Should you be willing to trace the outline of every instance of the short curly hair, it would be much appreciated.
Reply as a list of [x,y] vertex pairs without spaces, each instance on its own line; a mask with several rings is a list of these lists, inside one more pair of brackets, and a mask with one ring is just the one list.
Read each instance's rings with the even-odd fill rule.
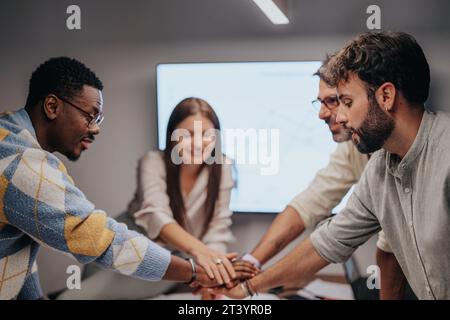
[[367,32],[359,35],[342,49],[327,62],[326,70],[322,72],[323,81],[334,88],[342,80],[347,81],[351,73],[356,75],[364,82],[369,95],[374,93],[379,86],[386,82],[392,82],[409,103],[424,104],[429,95],[430,79],[430,69],[423,51],[412,35],[401,32]]
[[333,54],[327,54],[321,65],[317,71],[313,74],[313,76],[317,76],[322,80],[326,82],[327,78],[327,72],[328,64],[333,56],[337,54],[335,53]]
[[78,60],[67,57],[56,57],[48,60],[41,64],[32,74],[29,84],[29,90],[26,105],[27,109],[35,106],[39,101],[43,99],[49,94],[54,94],[66,98],[70,98],[82,91],[84,85],[91,86],[99,90],[103,90],[103,85],[95,73]]

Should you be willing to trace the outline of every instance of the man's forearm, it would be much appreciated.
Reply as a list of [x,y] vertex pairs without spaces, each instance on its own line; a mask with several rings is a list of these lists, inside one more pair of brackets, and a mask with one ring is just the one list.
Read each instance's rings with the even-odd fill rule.
[[171,260],[163,279],[168,280],[179,282],[190,282],[192,275],[192,267],[189,261],[176,256],[171,255]]
[[264,291],[268,289],[294,283],[298,283],[306,279],[311,279],[314,274],[328,264],[317,252],[308,238],[297,246],[292,252],[273,266],[250,280],[251,286],[257,291]]
[[403,298],[406,283],[406,279],[400,266],[395,256],[391,253],[385,252],[377,248],[376,258],[378,266],[380,267],[381,276],[380,299],[383,300],[399,300]]
[[277,216],[270,227],[251,254],[262,264],[266,262],[284,248],[288,244],[302,233],[305,229],[303,221],[300,216],[294,208],[289,206]]

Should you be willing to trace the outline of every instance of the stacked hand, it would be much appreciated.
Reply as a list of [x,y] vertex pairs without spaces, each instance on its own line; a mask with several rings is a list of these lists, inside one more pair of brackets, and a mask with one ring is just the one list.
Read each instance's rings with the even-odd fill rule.
[[[197,281],[190,286],[197,288],[196,289],[193,294],[201,294],[203,299],[207,300],[211,299],[215,299],[217,294],[223,294],[233,298],[245,298],[245,293],[239,291],[243,291],[238,284],[245,280],[252,278],[261,271],[251,263],[240,259],[232,258],[231,265],[233,269],[234,277],[231,277],[229,281],[224,284],[215,279],[211,279],[204,268],[200,265]],[[227,255],[236,257],[236,254]]]
[[209,290],[213,290],[214,294],[219,295],[224,295],[232,299],[243,299],[247,297],[247,292],[244,291],[240,284],[242,282],[240,282],[231,288],[223,287],[218,287],[213,289],[209,289]]
[[229,253],[227,254],[213,250],[209,249],[205,249],[201,250],[198,250],[191,252],[198,266],[202,267],[206,273],[209,278],[215,280],[215,285],[218,286],[225,284],[228,285],[236,276],[231,260],[235,259],[237,257],[237,253]]

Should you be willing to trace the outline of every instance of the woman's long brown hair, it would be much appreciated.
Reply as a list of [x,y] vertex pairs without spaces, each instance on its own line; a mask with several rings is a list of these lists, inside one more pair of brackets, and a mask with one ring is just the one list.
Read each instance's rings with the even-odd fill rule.
[[[187,228],[186,211],[181,191],[180,180],[180,171],[181,165],[176,164],[172,161],[171,156],[172,150],[176,144],[171,138],[173,132],[179,124],[186,118],[192,115],[200,114],[210,120],[213,124],[216,130],[220,130],[220,125],[218,117],[210,105],[205,101],[199,98],[191,97],[183,100],[175,107],[170,116],[168,123],[166,134],[166,147],[164,151],[164,159],[166,170],[167,193],[170,200],[170,207],[176,221],[183,227]],[[202,236],[204,235],[211,221],[214,214],[216,200],[218,199],[222,172],[222,168],[221,161],[215,161],[211,164],[203,164],[202,170],[208,170],[209,174],[209,178],[207,186],[207,196],[204,208],[205,208],[206,218],[203,228]],[[216,149],[220,150],[220,136],[216,138],[216,147],[210,155],[214,157],[217,151]],[[219,157],[223,155],[218,154]]]

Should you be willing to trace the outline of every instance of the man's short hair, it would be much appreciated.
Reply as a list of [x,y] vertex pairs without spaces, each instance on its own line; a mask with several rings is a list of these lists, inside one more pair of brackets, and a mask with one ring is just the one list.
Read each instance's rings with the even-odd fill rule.
[[49,94],[54,94],[66,98],[70,98],[80,93],[85,85],[91,86],[99,90],[103,90],[103,85],[95,73],[82,63],[74,59],[67,57],[56,57],[48,60],[39,66],[32,74],[29,84],[29,90],[26,105],[27,109],[34,106]]
[[325,59],[323,60],[321,65],[317,71],[312,75],[317,76],[322,80],[326,82],[327,78],[327,70],[328,64],[330,60],[335,54],[327,54]]
[[392,82],[409,103],[422,104],[427,100],[429,94],[430,78],[430,69],[422,49],[411,35],[400,32],[368,32],[359,35],[328,61],[326,70],[322,72],[323,79],[328,85],[335,87],[342,80],[347,81],[351,72],[364,82],[369,93],[374,93],[379,86],[386,82]]

